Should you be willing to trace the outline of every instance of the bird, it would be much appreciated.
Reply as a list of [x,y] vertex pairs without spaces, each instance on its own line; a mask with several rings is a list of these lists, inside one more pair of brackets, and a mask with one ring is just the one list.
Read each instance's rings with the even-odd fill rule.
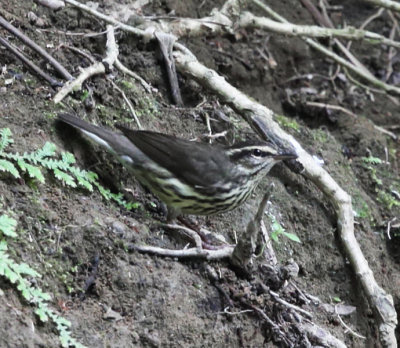
[[57,116],[59,120],[79,130],[93,140],[106,148],[116,155],[125,166],[129,169],[139,182],[166,204],[168,210],[167,221],[171,221],[182,214],[195,215],[212,215],[226,212],[234,209],[246,201],[259,183],[275,164],[283,160],[297,159],[297,154],[290,152],[280,151],[271,143],[261,140],[253,140],[242,142],[229,146],[192,141],[161,133],[145,130],[133,130],[123,126],[116,126],[121,132],[112,131],[89,123],[69,113],[62,113]]

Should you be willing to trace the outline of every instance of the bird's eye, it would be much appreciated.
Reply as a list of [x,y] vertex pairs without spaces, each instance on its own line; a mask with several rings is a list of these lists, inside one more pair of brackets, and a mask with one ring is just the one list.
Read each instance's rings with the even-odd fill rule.
[[266,155],[259,149],[254,149],[252,153],[253,156],[258,157],[263,157]]

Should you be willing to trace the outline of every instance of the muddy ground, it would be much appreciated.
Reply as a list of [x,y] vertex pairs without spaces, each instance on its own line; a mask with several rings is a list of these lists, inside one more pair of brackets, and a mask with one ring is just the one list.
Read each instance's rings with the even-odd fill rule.
[[[131,242],[171,248],[182,248],[186,243],[156,224],[165,219],[160,202],[137,184],[111,155],[84,140],[75,132],[56,124],[55,115],[60,111],[73,111],[90,121],[110,128],[116,121],[135,125],[121,96],[103,76],[92,78],[85,88],[56,107],[51,100],[54,90],[27,70],[6,49],[0,49],[1,76],[0,81],[0,128],[10,127],[15,141],[9,151],[30,152],[49,141],[74,154],[80,167],[97,172],[102,184],[114,192],[123,192],[127,199],[140,203],[140,207],[131,211],[103,199],[99,193],[67,187],[48,174],[44,185],[29,179],[17,180],[7,173],[0,173],[1,209],[17,218],[19,238],[9,242],[11,254],[18,262],[24,261],[44,276],[35,283],[52,296],[51,306],[72,323],[71,332],[78,341],[89,347],[261,347],[279,345],[267,324],[252,312],[228,314],[249,309],[225,297],[240,293],[248,302],[259,306],[276,322],[284,323],[286,310],[256,288],[254,279],[238,277],[226,262],[183,261],[130,252],[126,246]],[[326,77],[336,72],[336,65],[304,44],[301,40],[258,31],[240,31],[236,35],[181,39],[202,63],[224,75],[228,81],[278,114],[277,121],[311,153],[323,159],[325,168],[353,198],[356,236],[379,284],[393,296],[398,312],[400,299],[399,228],[392,228],[388,239],[387,223],[399,215],[399,143],[373,126],[389,128],[398,135],[400,119],[397,98],[369,91],[351,83],[342,69],[333,81]],[[299,265],[299,275],[289,281],[302,291],[319,298],[322,303],[353,305],[357,311],[342,319],[366,340],[347,333],[337,317],[311,302],[300,301],[297,291],[287,282],[279,286],[282,296],[312,313],[313,321],[352,347],[377,347],[379,343],[374,319],[337,240],[335,214],[319,190],[302,177],[292,173],[283,165],[278,165],[249,201],[234,212],[197,220],[209,229],[220,233],[231,242],[243,233],[268,183],[275,182],[275,188],[269,210],[287,230],[302,239],[300,245],[283,237],[274,245],[280,264],[285,265],[291,260]],[[227,142],[247,137],[250,131],[237,115],[217,103],[216,98],[185,77],[179,76],[186,107],[178,109],[172,105],[164,70],[154,43],[148,43],[119,32],[120,60],[159,91],[153,94],[147,94],[138,83],[116,72],[109,76],[131,99],[144,128],[174,134],[193,140],[207,133],[206,114],[210,117],[213,133],[228,130]],[[82,49],[99,59],[104,55],[105,36],[66,35],[63,31],[84,33],[104,31],[104,23],[69,7],[56,14],[29,1],[1,0],[0,14],[49,51],[75,76],[90,61],[66,48],[57,48],[61,43]],[[12,284],[0,277],[0,347],[59,347],[58,334],[53,324],[40,322]],[[208,15],[213,7],[224,2],[172,1],[155,2],[142,9],[145,15],[200,17]],[[377,76],[385,76],[388,64],[388,48],[354,43],[352,48],[362,62]],[[331,13],[336,22],[359,26],[377,10],[358,1],[334,1],[343,8]],[[289,20],[301,24],[314,24],[311,16],[299,2],[274,0],[268,4]],[[367,27],[388,36],[392,25],[386,14]],[[358,115],[306,106],[306,101],[340,105]],[[94,259],[99,260],[94,284],[83,294],[85,283],[92,273]],[[31,10],[45,22],[43,28],[30,23],[27,16]],[[216,271],[221,279],[216,283],[209,278],[209,266]],[[31,58],[46,69],[46,64],[35,54],[25,49]],[[1,35],[23,48],[21,43],[0,29]],[[398,60],[394,59],[392,82],[398,77]],[[302,347],[301,333],[291,333],[297,345]],[[114,7],[111,1],[99,1],[100,9]],[[255,272],[262,272],[264,260],[256,260]],[[381,159],[381,163],[371,164],[364,159],[368,156]],[[268,52],[276,63],[272,64],[265,58]]]

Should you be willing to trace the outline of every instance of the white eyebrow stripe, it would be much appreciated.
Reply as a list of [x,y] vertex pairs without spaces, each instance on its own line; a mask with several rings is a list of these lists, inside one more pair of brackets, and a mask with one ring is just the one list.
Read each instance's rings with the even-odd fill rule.
[[234,149],[229,149],[229,153],[232,154],[239,153],[245,151],[249,151],[258,149],[264,152],[268,152],[272,154],[276,154],[278,153],[274,148],[267,146],[259,146],[255,145],[253,146],[248,146],[240,148]]

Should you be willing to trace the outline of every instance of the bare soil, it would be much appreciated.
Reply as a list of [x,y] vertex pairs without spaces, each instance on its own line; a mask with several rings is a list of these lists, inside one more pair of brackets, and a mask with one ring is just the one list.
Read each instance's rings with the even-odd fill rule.
[[[37,284],[53,296],[52,306],[72,322],[72,335],[88,347],[268,347],[283,345],[274,340],[268,325],[253,313],[228,314],[223,311],[237,312],[247,309],[236,303],[232,308],[225,294],[241,293],[250,302],[257,304],[275,321],[285,320],[279,314],[285,311],[256,288],[258,280],[268,277],[262,271],[262,260],[255,263],[255,275],[250,279],[240,278],[225,262],[181,261],[126,251],[131,242],[181,249],[186,243],[156,224],[164,219],[162,208],[158,200],[142,189],[111,155],[80,138],[77,133],[56,124],[54,115],[61,110],[74,111],[89,120],[110,128],[116,122],[134,123],[120,95],[103,76],[91,79],[85,87],[91,94],[84,101],[80,92],[68,98],[62,106],[54,106],[50,98],[55,91],[29,72],[6,50],[0,48],[0,64],[5,69],[0,79],[0,128],[9,127],[14,137],[13,151],[31,151],[50,141],[75,154],[79,166],[97,172],[103,185],[141,204],[140,208],[129,212],[111,202],[105,201],[99,193],[65,187],[48,175],[45,184],[32,183],[27,176],[20,181],[0,172],[0,193],[3,211],[12,211],[18,220],[20,237],[10,245],[15,260],[26,262],[43,275]],[[307,150],[324,161],[324,166],[352,197],[356,219],[356,236],[379,284],[394,297],[396,308],[400,312],[400,231],[392,228],[389,240],[386,232],[388,221],[399,216],[399,202],[390,191],[400,192],[399,169],[400,145],[373,126],[388,127],[400,124],[400,116],[395,98],[365,90],[351,83],[342,72],[333,82],[326,78],[337,69],[333,62],[310,49],[300,40],[258,31],[240,31],[235,35],[180,40],[206,65],[224,75],[228,81],[277,113],[282,127],[294,135]],[[299,175],[292,174],[284,165],[277,165],[250,201],[234,212],[208,218],[197,218],[198,222],[233,242],[235,233],[240,237],[253,214],[268,183],[272,181],[276,185],[269,209],[287,229],[301,238],[301,246],[283,237],[275,247],[279,261],[284,266],[291,259],[300,266],[299,276],[291,280],[303,291],[319,298],[322,302],[336,304],[335,300],[358,307],[355,313],[342,318],[351,328],[368,338],[364,340],[345,332],[336,315],[327,313],[312,303],[294,303],[313,313],[315,322],[352,347],[378,347],[376,323],[336,238],[336,219],[333,211],[319,190]],[[193,139],[207,133],[204,115],[210,116],[213,132],[229,129],[228,141],[246,137],[250,131],[240,118],[217,104],[215,98],[192,81],[179,76],[186,108],[177,108],[172,105],[164,69],[156,45],[119,33],[120,60],[158,90],[154,96],[149,95],[135,82],[117,73],[110,76],[125,92],[134,104],[144,128]],[[56,48],[62,43],[82,49],[100,59],[104,55],[105,35],[90,37],[66,35],[61,32],[103,32],[105,24],[69,7],[56,14],[29,1],[1,0],[0,13],[37,43],[47,48],[75,77],[90,61],[65,48]],[[41,322],[11,284],[0,277],[0,347],[55,347],[60,344],[53,324]],[[203,17],[222,2],[181,1],[166,0],[142,9],[145,15],[166,15],[172,11],[178,17]],[[387,64],[387,49],[353,42],[353,49],[362,62],[378,76],[385,75]],[[359,1],[334,1],[344,9],[336,13],[336,19],[357,27],[376,10]],[[295,23],[313,24],[312,18],[299,2],[274,0],[268,5]],[[359,116],[353,117],[341,112],[305,106],[305,100],[341,105]],[[95,284],[83,295],[82,290],[91,272],[94,258],[100,259]],[[387,17],[383,16],[369,28],[387,35],[392,27]],[[45,21],[44,29],[30,24],[26,16],[30,10]],[[221,279],[216,285],[208,276],[207,267],[215,269]],[[285,298],[298,301],[298,293],[280,288]],[[384,161],[376,165],[366,164],[362,158],[369,155]],[[46,70],[46,64],[34,53],[26,49],[30,57]],[[277,63],[271,68],[265,57],[268,51]],[[111,1],[99,1],[100,8],[114,6]],[[231,121],[223,121],[217,114],[223,110]],[[208,107],[195,107],[205,99]],[[16,45],[23,46],[17,40],[9,37]]]

